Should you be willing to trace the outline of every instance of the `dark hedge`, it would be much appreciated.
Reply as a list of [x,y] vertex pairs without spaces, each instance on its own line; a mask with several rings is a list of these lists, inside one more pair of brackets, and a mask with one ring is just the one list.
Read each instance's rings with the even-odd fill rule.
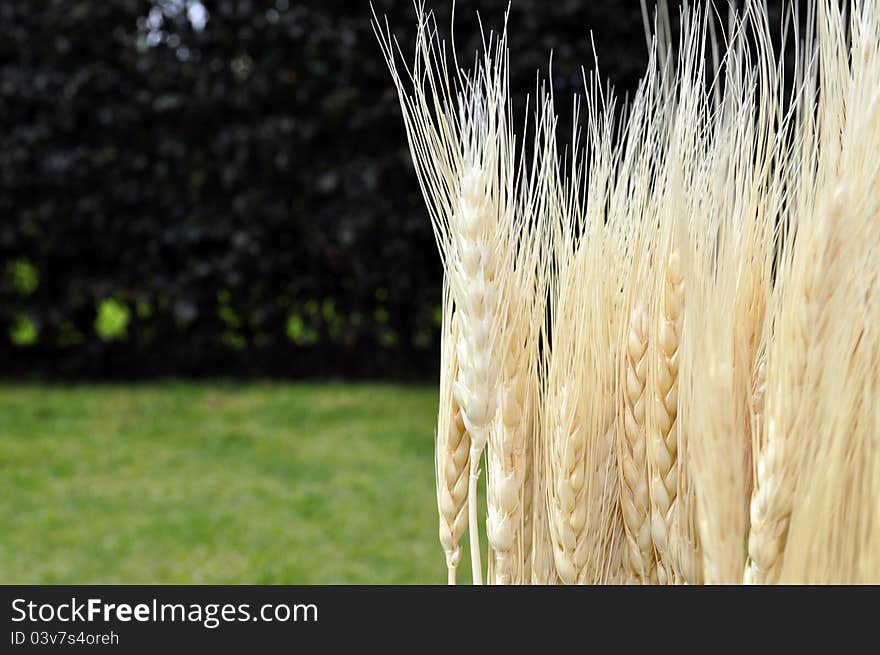
[[[6,376],[33,375],[62,378],[180,375],[427,377],[435,371],[441,272],[428,220],[412,171],[396,99],[370,27],[368,2],[269,0],[4,0],[0,5],[0,360]],[[560,100],[581,87],[580,64],[592,65],[589,29],[593,29],[601,71],[622,90],[633,89],[646,60],[639,0],[515,0],[509,21],[513,84],[520,105],[554,50],[553,78]],[[461,53],[477,49],[475,8],[487,26],[499,26],[507,2],[457,2],[456,24]],[[373,1],[405,45],[412,41],[414,20],[411,0]],[[429,2],[447,27],[451,1]]]

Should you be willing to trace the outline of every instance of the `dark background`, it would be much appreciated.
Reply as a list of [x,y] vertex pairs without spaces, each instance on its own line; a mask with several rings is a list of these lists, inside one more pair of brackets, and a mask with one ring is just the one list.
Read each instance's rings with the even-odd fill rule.
[[[371,29],[369,2],[259,0],[2,0],[0,11],[0,372],[4,377],[81,378],[133,378],[206,375],[425,379],[436,371],[441,273],[430,226],[412,170],[396,96]],[[647,60],[639,0],[514,0],[509,21],[512,85],[519,107],[554,50],[554,84],[561,114],[567,114],[570,94],[582,88],[580,65],[594,68],[589,29],[593,30],[601,71],[622,93],[633,90]],[[459,54],[477,50],[476,9],[487,27],[500,26],[507,3],[458,0],[455,16]],[[378,14],[387,13],[394,32],[408,46],[415,35],[411,0],[373,0]],[[429,1],[442,28],[448,28],[450,0]]]

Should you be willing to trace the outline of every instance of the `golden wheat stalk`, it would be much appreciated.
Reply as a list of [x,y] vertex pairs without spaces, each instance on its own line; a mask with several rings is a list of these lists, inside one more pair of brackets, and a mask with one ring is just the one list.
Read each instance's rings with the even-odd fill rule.
[[660,584],[694,582],[699,560],[695,490],[687,457],[690,436],[679,412],[688,410],[680,401],[680,371],[686,284],[682,259],[693,220],[695,199],[702,196],[691,193],[694,188],[704,189],[701,178],[713,135],[705,126],[711,111],[712,98],[707,93],[704,81],[709,74],[703,52],[706,41],[708,12],[687,13],[682,25],[680,52],[674,69],[670,57],[657,83],[661,85],[660,119],[668,124],[662,132],[660,169],[655,182],[657,231],[652,248],[654,281],[649,309],[649,363],[646,394],[648,398],[647,426],[649,486],[651,501],[651,528],[657,566],[657,579]]
[[619,430],[618,453],[620,472],[620,501],[627,546],[627,563],[633,575],[643,583],[650,583],[656,580],[654,554],[651,533],[651,509],[648,480],[645,404],[646,399],[648,332],[647,317],[643,304],[637,303],[634,308],[626,338],[623,379],[621,385],[623,414],[622,425]]
[[[801,228],[806,238],[795,244],[797,259],[793,268],[803,284],[799,315],[809,327],[807,339],[810,355],[804,368],[796,437],[789,441],[789,451],[798,476],[788,524],[786,547],[778,573],[782,583],[859,584],[880,582],[877,530],[880,469],[880,446],[876,405],[880,340],[876,327],[879,316],[876,289],[880,264],[876,245],[880,237],[880,172],[875,155],[880,145],[880,91],[880,8],[874,3],[854,3],[848,27],[837,4],[820,5],[818,47],[825,68],[820,72],[822,88],[829,87],[828,98],[820,98],[818,114],[831,123],[820,126],[818,145],[819,152],[813,220]],[[774,398],[767,397],[770,416]]]
[[668,539],[678,488],[678,432],[676,423],[678,412],[678,354],[683,306],[684,283],[679,249],[675,248],[668,255],[663,271],[663,281],[660,291],[661,296],[654,329],[651,334],[653,373],[648,380],[648,392],[652,410],[652,421],[649,428],[647,454],[650,486],[652,539],[657,555],[658,579],[661,584],[673,582],[673,573],[667,551]]
[[449,584],[455,584],[457,568],[460,560],[460,540],[467,526],[467,502],[469,467],[470,439],[464,425],[460,409],[453,396],[453,385],[457,372],[457,359],[455,349],[458,329],[454,314],[454,306],[448,284],[444,280],[442,313],[440,399],[435,455],[440,541],[446,557]]
[[[799,476],[790,511],[785,552],[779,568],[778,580],[783,583],[836,584],[876,584],[880,579],[875,552],[878,544],[870,528],[877,518],[876,476],[880,473],[880,445],[877,441],[877,415],[873,400],[878,389],[877,363],[880,358],[880,340],[874,328],[879,314],[872,283],[868,288],[854,271],[877,270],[880,261],[873,245],[880,236],[877,227],[863,217],[880,212],[880,199],[872,199],[850,182],[839,184],[829,210],[835,221],[848,224],[840,233],[837,260],[826,273],[838,282],[814,315],[816,329],[822,336],[822,348],[814,350],[817,359],[807,367],[803,401],[808,404],[800,424],[812,427],[790,442],[789,454]],[[849,312],[851,321],[839,321],[840,314]],[[880,181],[880,175],[875,175],[871,188]]]
[[[527,582],[539,585],[554,585],[559,583],[555,568],[553,546],[550,530],[547,497],[547,477],[544,471],[545,461],[549,447],[548,438],[549,432],[546,428],[546,394],[542,392],[546,387],[547,374],[546,369],[547,357],[540,357],[537,379],[538,386],[533,393],[536,408],[535,421],[531,435],[532,443],[531,480],[527,488],[531,496],[531,550],[526,563]],[[541,342],[546,344],[548,326],[545,320],[541,326]]]
[[832,272],[840,270],[840,217],[843,206],[820,207],[815,224],[802,227],[790,267],[795,269],[788,280],[788,287],[776,321],[777,329],[768,361],[767,373],[768,383],[765,399],[766,433],[756,469],[757,473],[750,508],[749,560],[744,578],[747,583],[768,583],[777,581],[786,545],[788,526],[797,487],[797,452],[802,431],[807,430],[814,407],[810,406],[816,362],[825,344],[825,337],[819,320],[839,280]]
[[531,505],[533,500],[533,490],[530,485],[537,409],[539,342],[544,321],[549,270],[547,239],[546,177],[541,169],[554,164],[549,146],[554,118],[546,101],[536,114],[536,143],[540,146],[543,139],[544,149],[537,148],[530,179],[520,178],[520,191],[515,211],[507,215],[513,220],[507,227],[508,233],[518,244],[502,289],[506,318],[499,385],[499,409],[490,436],[487,453],[488,469],[488,501],[487,532],[492,556],[493,582],[501,584],[521,584],[531,579],[530,563],[532,535]]
[[506,292],[511,303],[508,307],[508,339],[500,387],[500,408],[489,441],[488,456],[488,501],[487,534],[490,547],[494,555],[494,582],[501,584],[520,583],[523,577],[521,566],[524,560],[523,549],[524,545],[526,477],[531,445],[529,430],[533,409],[529,392],[533,382],[530,370],[529,334],[518,313],[523,309],[522,301],[515,302],[520,291],[510,287]]
[[[746,504],[750,468],[746,416],[749,387],[738,388],[735,372],[734,325],[726,318],[724,308],[736,293],[737,259],[728,252],[736,235],[729,225],[718,225],[711,219],[695,228],[697,244],[688,258],[688,278],[693,283],[688,287],[687,314],[683,343],[682,404],[687,407],[687,451],[679,454],[687,464],[688,474],[693,478],[702,572],[706,584],[737,583],[741,581],[744,559],[743,545],[748,530]],[[711,253],[720,253],[712,275]],[[718,240],[711,236],[720,233]]]
[[613,350],[620,279],[620,256],[614,227],[606,224],[610,176],[618,156],[610,146],[612,112],[593,80],[588,88],[587,157],[578,152],[576,139],[567,179],[562,172],[554,176],[561,182],[552,188],[554,271],[550,292],[550,348],[544,351],[547,373],[544,420],[546,452],[544,458],[549,522],[556,570],[561,583],[604,583],[610,578],[612,566],[611,547],[618,510],[618,493],[615,446],[615,363]]
[[553,353],[548,372],[547,402],[544,428],[548,435],[543,474],[547,478],[548,514],[556,571],[563,584],[575,584],[584,570],[591,555],[587,550],[585,530],[589,508],[585,485],[587,474],[587,459],[591,455],[592,435],[597,432],[597,426],[590,424],[584,395],[580,390],[586,387],[582,372],[584,351],[577,354],[571,332],[576,332],[577,323],[583,319],[573,311],[574,295],[570,293],[558,302],[554,327],[565,326],[555,334]]
[[515,194],[513,138],[508,121],[508,75],[506,33],[485,42],[485,50],[470,75],[458,68],[452,77],[446,64],[445,44],[439,38],[434,18],[417,5],[418,25],[415,62],[402,76],[398,70],[393,38],[387,26],[382,30],[374,16],[375,31],[397,90],[416,174],[424,196],[446,276],[452,292],[458,323],[457,359],[458,369],[452,392],[471,440],[469,459],[468,520],[473,582],[483,583],[477,508],[477,488],[480,475],[480,464],[496,414],[507,317],[502,290],[508,286],[504,277],[510,274],[516,242],[510,231]]
[[[782,62],[773,53],[766,9],[748,2],[742,15],[732,12],[723,44],[714,36],[712,12],[684,10],[680,50],[673,59],[669,24],[656,27],[648,72],[622,124],[615,125],[614,99],[588,78],[584,149],[573,132],[570,164],[558,158],[551,94],[536,115],[535,156],[530,167],[514,165],[505,38],[489,39],[473,71],[448,66],[433,20],[420,9],[415,63],[401,76],[395,67],[390,33],[379,36],[398,90],[416,171],[429,209],[449,288],[449,329],[444,328],[437,461],[437,492],[441,539],[453,581],[466,505],[474,582],[482,581],[476,493],[483,452],[487,463],[488,581],[502,583],[600,583],[867,582],[880,578],[880,449],[873,398],[880,390],[880,302],[877,297],[880,189],[880,6],[855,2],[848,26],[836,2],[820,0],[797,58],[790,100],[783,96]],[[712,48],[715,80],[706,62],[707,47]]]
[[[544,472],[545,460],[548,446],[547,439],[549,432],[545,427],[546,423],[543,392],[536,395],[537,410],[535,416],[536,421],[532,434],[532,443],[531,482],[529,486],[532,498],[531,503],[531,552],[527,562],[528,582],[539,585],[554,585],[558,583],[554,560],[554,553],[550,530],[546,485],[547,477]],[[539,389],[545,389],[546,374],[543,369],[545,358],[541,358],[542,369],[539,374]],[[541,331],[546,330],[546,324]]]
[[[770,583],[778,581],[788,546],[788,530],[799,487],[801,453],[809,452],[809,437],[821,417],[817,415],[815,403],[811,402],[821,370],[822,352],[827,345],[825,328],[820,319],[841,280],[841,247],[845,233],[840,222],[844,213],[839,176],[844,135],[850,134],[853,151],[862,149],[871,139],[873,120],[868,118],[863,133],[853,138],[852,125],[858,121],[847,120],[846,109],[858,107],[847,102],[846,94],[858,88],[850,71],[847,38],[839,8],[833,3],[821,2],[816,16],[817,36],[815,42],[807,42],[796,80],[808,90],[818,85],[822,90],[817,101],[811,92],[799,96],[795,130],[802,140],[801,149],[792,154],[791,200],[787,206],[787,221],[797,225],[784,242],[780,280],[774,291],[774,334],[767,355],[767,381],[763,443],[757,459],[750,509],[749,559],[743,576],[747,583]],[[877,12],[875,8],[860,16],[870,25]],[[868,101],[874,90],[866,91],[860,102]],[[861,65],[857,57],[852,63]]]

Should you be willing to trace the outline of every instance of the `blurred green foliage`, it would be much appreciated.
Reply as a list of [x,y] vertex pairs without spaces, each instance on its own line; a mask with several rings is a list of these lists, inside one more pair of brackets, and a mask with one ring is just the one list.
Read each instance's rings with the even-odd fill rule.
[[38,338],[38,331],[33,321],[27,315],[17,315],[9,330],[9,339],[15,345],[20,347],[27,346],[31,346],[37,342]]
[[9,263],[7,269],[11,278],[14,290],[21,296],[29,296],[36,290],[39,285],[39,276],[35,267],[27,259],[18,259]]
[[126,305],[113,298],[101,301],[98,306],[97,316],[95,320],[95,330],[101,339],[105,341],[124,339],[127,335],[127,328],[131,315],[130,309]]
[[[0,5],[0,211],[0,331],[1,373],[64,376],[240,375],[430,377],[436,373],[441,274],[433,235],[412,169],[397,98],[371,28],[369,2],[263,0],[4,0]],[[559,104],[561,140],[570,136],[569,97],[583,88],[582,65],[592,70],[594,41],[601,73],[623,92],[632,91],[647,59],[639,0],[515,0],[508,16],[515,120],[521,125],[539,68],[545,76],[553,52],[552,82]],[[456,10],[457,51],[464,66],[480,45],[477,10],[487,30],[502,27],[507,2],[458,0]],[[411,0],[373,0],[378,16],[386,14],[407,58],[413,46],[414,14]],[[449,36],[451,0],[431,1],[440,30]]]

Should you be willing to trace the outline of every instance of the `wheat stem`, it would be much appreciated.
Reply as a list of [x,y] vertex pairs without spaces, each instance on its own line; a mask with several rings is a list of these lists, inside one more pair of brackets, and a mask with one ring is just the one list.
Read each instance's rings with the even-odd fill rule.
[[483,581],[480,546],[478,510],[477,505],[477,491],[480,474],[479,466],[481,451],[471,447],[470,456],[470,470],[468,490],[468,515],[469,537],[472,571],[472,580],[474,585],[482,585]]

